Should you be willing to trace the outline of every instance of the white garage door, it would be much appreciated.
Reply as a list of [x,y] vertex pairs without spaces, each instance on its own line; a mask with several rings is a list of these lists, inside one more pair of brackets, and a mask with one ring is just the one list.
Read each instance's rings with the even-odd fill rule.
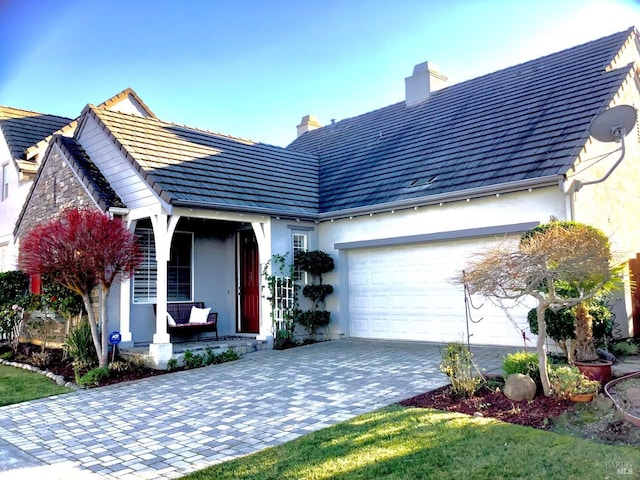
[[[461,271],[474,253],[494,243],[495,239],[480,240],[476,239],[436,242],[379,248],[352,249],[348,253],[349,303],[350,336],[366,338],[416,340],[440,342],[461,341],[466,343],[467,335],[463,286],[452,283],[452,279]],[[473,304],[482,308],[472,311],[472,318],[479,323],[470,323],[471,342],[477,344],[510,345],[522,345],[522,335],[501,307],[487,300],[474,297]],[[528,330],[526,318],[527,307],[509,305],[509,312],[519,327]]]

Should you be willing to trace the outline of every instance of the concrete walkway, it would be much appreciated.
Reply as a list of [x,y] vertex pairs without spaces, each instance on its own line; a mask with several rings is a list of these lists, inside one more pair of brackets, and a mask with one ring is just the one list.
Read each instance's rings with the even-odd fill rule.
[[[238,361],[91,390],[87,390],[0,408],[0,479],[27,478],[68,479],[170,479],[271,446],[277,445],[311,432],[421,393],[448,383],[438,369],[441,358],[438,345],[421,343],[359,340],[349,339],[321,343],[284,351],[265,351],[249,354]],[[499,372],[503,355],[518,348],[471,347],[480,369]]]

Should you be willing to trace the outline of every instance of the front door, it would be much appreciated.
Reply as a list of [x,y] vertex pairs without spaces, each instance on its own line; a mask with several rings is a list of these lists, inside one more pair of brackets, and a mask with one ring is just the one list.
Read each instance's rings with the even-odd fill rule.
[[242,333],[259,333],[260,278],[259,277],[259,255],[257,241],[253,229],[239,232],[239,258],[240,262],[239,269],[239,331]]

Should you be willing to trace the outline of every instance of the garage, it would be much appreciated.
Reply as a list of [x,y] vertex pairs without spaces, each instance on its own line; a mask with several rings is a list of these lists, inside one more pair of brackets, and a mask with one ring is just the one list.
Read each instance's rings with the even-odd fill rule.
[[[487,247],[496,242],[496,237],[485,237],[393,245],[365,248],[353,248],[348,250],[349,327],[351,336],[363,338],[432,341],[437,342],[461,341],[466,342],[467,336],[464,289],[461,285],[452,283],[452,279],[462,270],[474,253]],[[478,323],[470,322],[471,343],[497,345],[523,345],[521,329],[529,333],[526,318],[528,307],[508,305],[510,318],[503,309],[486,299],[473,297],[473,304],[480,310],[472,310],[471,318]]]

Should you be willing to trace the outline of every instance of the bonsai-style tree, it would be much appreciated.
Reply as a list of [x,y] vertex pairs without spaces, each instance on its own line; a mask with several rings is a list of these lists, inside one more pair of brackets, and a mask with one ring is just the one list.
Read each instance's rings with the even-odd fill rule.
[[299,316],[299,322],[308,330],[312,337],[315,337],[318,328],[328,325],[330,321],[330,312],[323,310],[325,299],[327,295],[333,293],[333,286],[329,284],[323,284],[322,275],[334,269],[334,262],[331,256],[325,252],[318,250],[314,251],[300,251],[295,254],[295,265],[310,274],[312,278],[312,283],[303,287],[303,295],[311,301],[311,309],[300,313]]
[[612,256],[608,238],[600,231],[590,226],[576,222],[554,221],[539,226],[525,233],[517,245],[502,244],[477,255],[457,281],[466,282],[471,292],[501,299],[518,300],[532,295],[537,301],[536,313],[538,330],[537,351],[544,394],[548,396],[552,393],[549,382],[545,347],[546,331],[545,313],[549,309],[556,310],[581,304],[592,298],[611,281],[616,269],[612,264]]
[[[113,219],[97,210],[73,208],[65,211],[57,218],[37,226],[21,240],[19,259],[19,265],[26,273],[48,276],[58,283],[81,296],[87,313],[93,341],[98,355],[100,368],[108,364],[107,297],[114,281],[129,278],[140,262],[141,258],[136,236],[118,219]],[[97,289],[98,305],[94,308],[92,295]]]

